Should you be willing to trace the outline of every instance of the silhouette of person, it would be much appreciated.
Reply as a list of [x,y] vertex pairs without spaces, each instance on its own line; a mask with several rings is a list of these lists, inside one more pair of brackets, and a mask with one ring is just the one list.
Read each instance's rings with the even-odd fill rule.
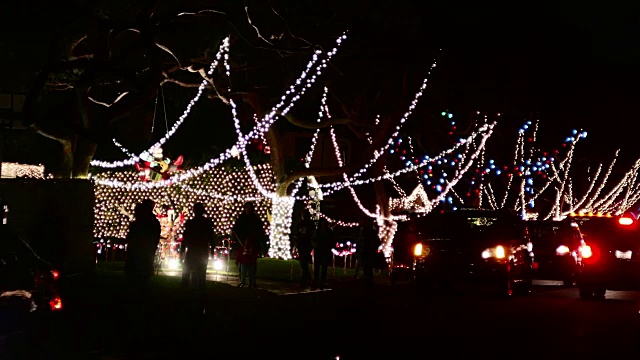
[[185,228],[182,241],[181,252],[184,258],[181,286],[184,292],[187,292],[191,280],[193,284],[201,306],[204,305],[206,281],[206,274],[209,256],[209,245],[214,236],[213,223],[211,219],[205,217],[206,210],[203,203],[198,202],[194,204],[193,209],[194,217],[185,222]]
[[359,278],[360,270],[363,268],[362,263],[364,248],[363,229],[367,224],[366,219],[360,227],[355,243],[356,247],[355,246],[356,252],[355,250],[356,261],[354,271],[354,278],[357,279]]
[[304,289],[309,285],[310,277],[309,265],[311,261],[311,253],[313,249],[312,241],[316,228],[314,221],[311,221],[309,212],[305,209],[302,213],[300,222],[298,224],[296,236],[296,245],[298,252],[298,258],[302,270],[301,285]]
[[239,250],[236,260],[239,266],[240,278],[239,287],[245,287],[248,280],[250,287],[256,287],[258,247],[260,243],[266,239],[263,222],[256,213],[254,205],[251,201],[244,204],[244,210],[237,218],[232,229],[233,234],[235,235],[241,246]]
[[[135,206],[134,215],[135,219],[130,223],[128,233],[126,237],[126,247],[125,274],[127,281],[129,299],[130,317],[132,321],[139,320],[146,300],[149,280],[154,272],[154,265],[155,255],[160,239],[161,228],[158,220],[153,212],[154,204],[150,199],[146,199]],[[136,326],[129,328],[134,335],[136,332]]]
[[327,274],[328,266],[331,261],[332,255],[331,251],[333,244],[333,235],[327,220],[321,217],[318,223],[318,227],[316,232],[314,250],[313,249],[314,257],[314,277],[315,285],[321,288],[328,286],[327,279]]
[[373,285],[373,276],[375,263],[380,242],[378,231],[378,227],[374,219],[368,219],[362,228],[361,236],[362,238],[362,265],[366,289],[370,290]]
[[42,208],[36,217],[34,232],[31,243],[38,253],[54,266],[58,269],[62,268],[65,259],[65,249],[67,245],[65,242],[65,236],[64,219],[55,212],[52,207]]

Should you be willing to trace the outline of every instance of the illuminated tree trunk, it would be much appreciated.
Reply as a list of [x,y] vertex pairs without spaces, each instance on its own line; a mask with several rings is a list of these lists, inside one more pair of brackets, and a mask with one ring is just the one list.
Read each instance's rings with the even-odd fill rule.
[[270,240],[269,257],[287,260],[292,258],[290,250],[290,237],[292,220],[292,216],[295,200],[293,197],[276,195],[272,200],[272,216],[270,226]]

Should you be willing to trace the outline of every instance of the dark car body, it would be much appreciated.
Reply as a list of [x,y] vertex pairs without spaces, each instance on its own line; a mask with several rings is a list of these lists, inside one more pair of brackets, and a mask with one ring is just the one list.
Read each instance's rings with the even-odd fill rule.
[[62,309],[62,302],[58,292],[57,281],[59,274],[50,264],[43,260],[24,242],[17,235],[8,225],[2,224],[0,228],[0,354],[14,342],[24,343],[25,338],[30,339],[38,332],[51,313]]
[[610,217],[585,216],[573,218],[579,224],[585,240],[576,250],[578,269],[576,280],[582,298],[596,297],[601,298],[605,296],[606,290],[640,290],[640,224],[633,216],[614,216]]
[[401,223],[394,239],[394,251],[392,272],[396,277],[405,272],[409,272],[419,287],[433,288],[434,284],[444,285],[456,283],[464,283],[481,284],[500,293],[510,295],[519,290],[528,294],[532,277],[532,251],[526,222],[521,220],[515,213],[498,211],[468,210],[459,210],[452,212],[430,214]]
[[569,286],[573,285],[575,280],[576,266],[576,262],[575,251],[579,246],[583,238],[578,223],[569,218],[561,221],[528,221],[529,234],[534,247],[534,277],[538,279],[563,281],[564,285]]

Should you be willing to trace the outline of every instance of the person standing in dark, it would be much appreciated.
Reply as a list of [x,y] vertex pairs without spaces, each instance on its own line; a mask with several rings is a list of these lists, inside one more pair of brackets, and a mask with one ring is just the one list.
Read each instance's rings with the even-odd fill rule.
[[327,274],[328,266],[331,261],[332,257],[331,249],[333,245],[333,234],[328,222],[325,218],[321,218],[318,222],[318,228],[316,233],[314,249],[313,251],[314,255],[314,277],[315,285],[321,289],[328,286],[327,279]]
[[354,279],[358,280],[360,272],[362,268],[362,259],[364,251],[363,246],[364,248],[363,235],[363,230],[367,223],[366,219],[359,228],[355,238],[355,249],[356,249],[355,253],[356,259],[354,271]]
[[375,263],[378,250],[380,243],[378,227],[374,219],[367,219],[364,224],[360,236],[362,240],[361,248],[356,251],[362,251],[361,257],[366,289],[371,290],[373,285],[373,276]]
[[209,218],[205,217],[206,209],[203,203],[194,203],[193,210],[194,217],[186,221],[181,248],[182,257],[184,258],[181,287],[184,292],[188,292],[190,281],[194,286],[195,291],[198,296],[199,305],[203,306],[205,298],[206,274],[210,249],[210,241],[214,238],[213,223]]
[[296,245],[298,252],[298,257],[302,271],[301,283],[301,287],[304,288],[308,287],[310,280],[310,276],[309,265],[311,261],[311,253],[313,249],[312,240],[316,229],[314,221],[311,221],[309,212],[305,209],[301,215],[301,220],[298,224],[296,235]]
[[134,208],[134,220],[130,223],[128,233],[126,237],[126,249],[125,272],[128,293],[129,319],[132,323],[129,328],[131,332],[130,345],[136,345],[138,337],[142,335],[141,324],[143,310],[146,300],[149,281],[154,272],[154,265],[155,255],[160,239],[161,228],[158,220],[153,212],[154,204],[150,199],[145,199]]
[[126,249],[125,272],[131,290],[132,300],[140,302],[145,299],[149,279],[153,275],[155,255],[159,242],[161,229],[160,224],[153,212],[154,203],[149,199],[145,199],[135,207],[134,214],[135,220],[131,222],[126,239]]
[[[257,263],[257,254],[259,245],[266,239],[263,222],[256,213],[254,204],[248,201],[244,206],[243,212],[239,215],[234,224],[232,231],[241,246],[237,259],[240,266],[240,287],[247,285],[241,280],[248,280],[241,275],[246,274],[248,278],[250,287],[256,287]],[[243,266],[245,271],[243,274]]]

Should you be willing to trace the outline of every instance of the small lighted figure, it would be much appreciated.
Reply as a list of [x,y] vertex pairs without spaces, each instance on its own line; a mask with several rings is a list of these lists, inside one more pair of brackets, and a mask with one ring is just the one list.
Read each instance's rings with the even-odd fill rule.
[[183,162],[183,155],[178,156],[172,163],[171,159],[164,157],[162,148],[156,147],[149,152],[145,151],[140,156],[141,162],[134,164],[139,173],[141,180],[146,181],[156,181],[168,179],[173,172],[180,169]]

